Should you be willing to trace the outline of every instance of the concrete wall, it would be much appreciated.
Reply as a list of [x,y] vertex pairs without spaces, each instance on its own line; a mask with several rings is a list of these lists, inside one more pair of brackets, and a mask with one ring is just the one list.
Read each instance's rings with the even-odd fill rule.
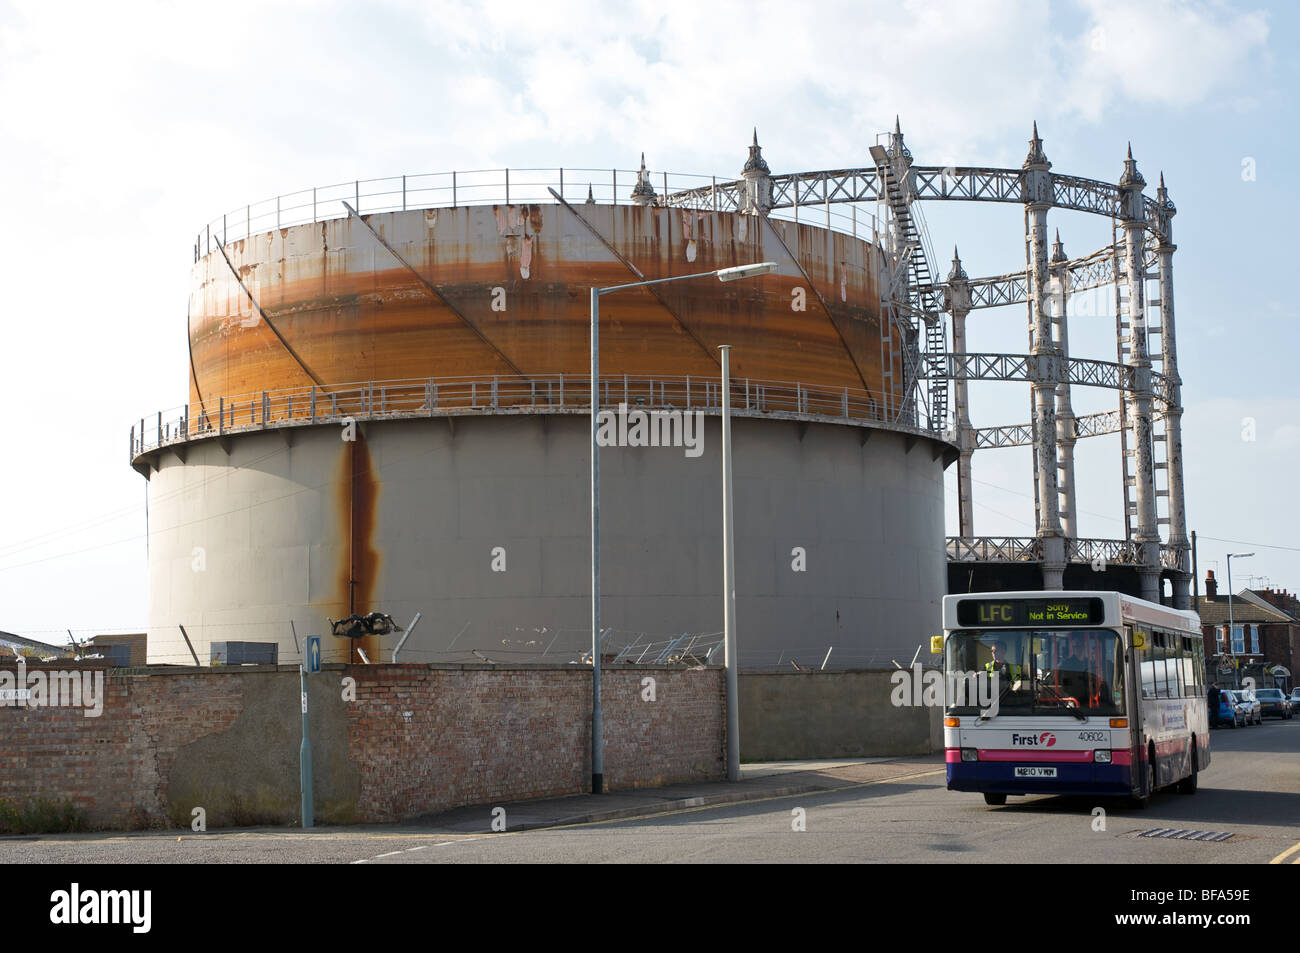
[[[292,634],[327,633],[326,619],[348,615],[350,558],[355,561],[357,611],[386,610],[404,625],[419,610],[424,618],[403,651],[403,661],[473,661],[472,648],[500,661],[571,656],[589,644],[588,418],[584,415],[501,415],[368,423],[361,452],[334,425],[296,428],[289,443],[275,431],[191,444],[183,460],[166,450],[150,480],[150,662],[185,664],[191,659],[177,628],[183,623],[205,664],[211,640],[279,641],[282,662],[298,658]],[[742,666],[818,664],[831,646],[831,668],[888,664],[889,657],[908,657],[938,629],[945,584],[942,463],[929,440],[832,424],[741,418],[734,421],[739,646]],[[602,612],[616,638],[718,632],[722,629],[719,418],[706,416],[702,456],[690,459],[681,448],[609,448],[602,450]],[[346,662],[347,645],[326,635],[326,660]],[[792,569],[794,547],[806,552],[806,572]],[[505,572],[492,568],[495,548],[505,553]],[[367,490],[353,501],[348,481]]]
[[[102,715],[87,718],[80,707],[0,707],[0,799],[19,802],[35,797],[72,801],[95,825],[120,828],[190,825],[193,807],[205,808],[209,828],[299,821],[299,673],[268,667],[166,671],[108,670]],[[335,666],[308,679],[317,823],[392,822],[467,805],[582,792],[590,789],[591,669],[577,666]],[[721,669],[620,668],[609,671],[603,681],[606,785],[615,789],[717,779],[725,776]],[[655,699],[645,700],[641,682],[655,678]],[[355,699],[344,697],[344,678],[355,679]]]
[[[739,678],[741,759],[755,761],[926,754],[942,749],[941,710],[936,707],[894,707],[890,700],[892,671],[871,671],[744,673]],[[939,725],[936,743],[935,722]]]

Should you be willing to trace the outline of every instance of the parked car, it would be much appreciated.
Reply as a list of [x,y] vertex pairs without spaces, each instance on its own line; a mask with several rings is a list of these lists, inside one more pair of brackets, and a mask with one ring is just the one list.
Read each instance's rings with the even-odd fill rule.
[[1256,695],[1261,707],[1261,715],[1271,715],[1286,719],[1291,718],[1293,713],[1291,705],[1287,697],[1279,688],[1264,688],[1256,691]]
[[1246,723],[1245,712],[1234,697],[1232,692],[1228,690],[1221,690],[1219,694],[1219,700],[1218,725],[1234,728],[1244,727]]
[[1246,717],[1246,723],[1262,724],[1262,710],[1260,704],[1253,691],[1243,690],[1234,690],[1233,695],[1236,702],[1243,710]]
[[1290,700],[1293,710],[1300,709],[1300,687],[1295,687],[1291,693]]

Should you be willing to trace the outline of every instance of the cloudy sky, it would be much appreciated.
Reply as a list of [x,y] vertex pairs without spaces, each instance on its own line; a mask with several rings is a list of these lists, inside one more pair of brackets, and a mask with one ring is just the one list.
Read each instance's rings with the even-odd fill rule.
[[[1294,298],[1296,191],[1286,177],[1297,147],[1297,16],[1290,4],[1195,2],[1014,2],[676,3],[257,2],[72,4],[0,0],[0,288],[4,463],[0,472],[0,628],[49,640],[146,626],[144,481],[126,463],[130,423],[186,400],[185,312],[194,238],[204,222],[245,203],[314,185],[396,174],[501,167],[634,167],[643,150],[652,169],[737,176],[755,125],[774,172],[870,165],[866,149],[898,114],[917,163],[1020,166],[1034,119],[1057,171],[1115,181],[1128,143],[1152,187],[1162,169],[1177,207],[1175,267],[1189,528],[1199,530],[1201,567],[1222,569],[1225,552],[1255,550],[1255,558],[1234,563],[1234,581],[1300,589],[1300,519],[1290,495],[1300,469],[1300,339]],[[956,243],[972,277],[1023,268],[1018,206],[929,206],[930,237],[945,264]],[[1033,508],[1028,453],[1004,449],[975,456],[976,532],[1031,536]],[[1122,536],[1116,436],[1079,445],[1081,535]],[[970,319],[972,350],[1023,351],[1024,308],[979,312]],[[1029,417],[1024,387],[986,384],[973,388],[975,425],[1022,423]],[[1114,360],[1113,321],[1105,303],[1071,325],[1073,352]],[[1055,212],[1068,253],[1078,255],[1109,242],[1108,222]],[[1111,393],[1075,391],[1076,411],[1109,410]],[[949,530],[956,525],[951,472]]]

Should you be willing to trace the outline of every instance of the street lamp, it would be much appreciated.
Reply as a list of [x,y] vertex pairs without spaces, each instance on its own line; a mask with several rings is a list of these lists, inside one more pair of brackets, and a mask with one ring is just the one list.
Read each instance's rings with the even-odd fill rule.
[[[1235,656],[1235,648],[1233,642],[1234,631],[1233,600],[1233,590],[1231,572],[1231,561],[1234,557],[1239,558],[1253,557],[1255,553],[1227,553],[1229,624],[1229,649],[1233,661],[1234,687],[1238,687],[1239,680]],[[1245,648],[1243,639],[1243,650]]]
[[590,378],[591,400],[591,562],[592,570],[591,621],[593,676],[592,743],[592,793],[603,793],[603,726],[601,693],[599,547],[599,463],[597,438],[599,419],[599,353],[598,342],[599,300],[602,295],[621,290],[713,276],[724,282],[759,276],[776,271],[777,263],[769,261],[719,269],[713,271],[590,289]]

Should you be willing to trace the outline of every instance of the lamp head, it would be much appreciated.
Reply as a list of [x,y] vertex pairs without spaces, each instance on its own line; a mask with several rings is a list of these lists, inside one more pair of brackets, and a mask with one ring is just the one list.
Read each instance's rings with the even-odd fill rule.
[[763,262],[721,269],[716,272],[717,279],[722,282],[727,282],[764,275],[775,271],[778,266],[776,262]]

